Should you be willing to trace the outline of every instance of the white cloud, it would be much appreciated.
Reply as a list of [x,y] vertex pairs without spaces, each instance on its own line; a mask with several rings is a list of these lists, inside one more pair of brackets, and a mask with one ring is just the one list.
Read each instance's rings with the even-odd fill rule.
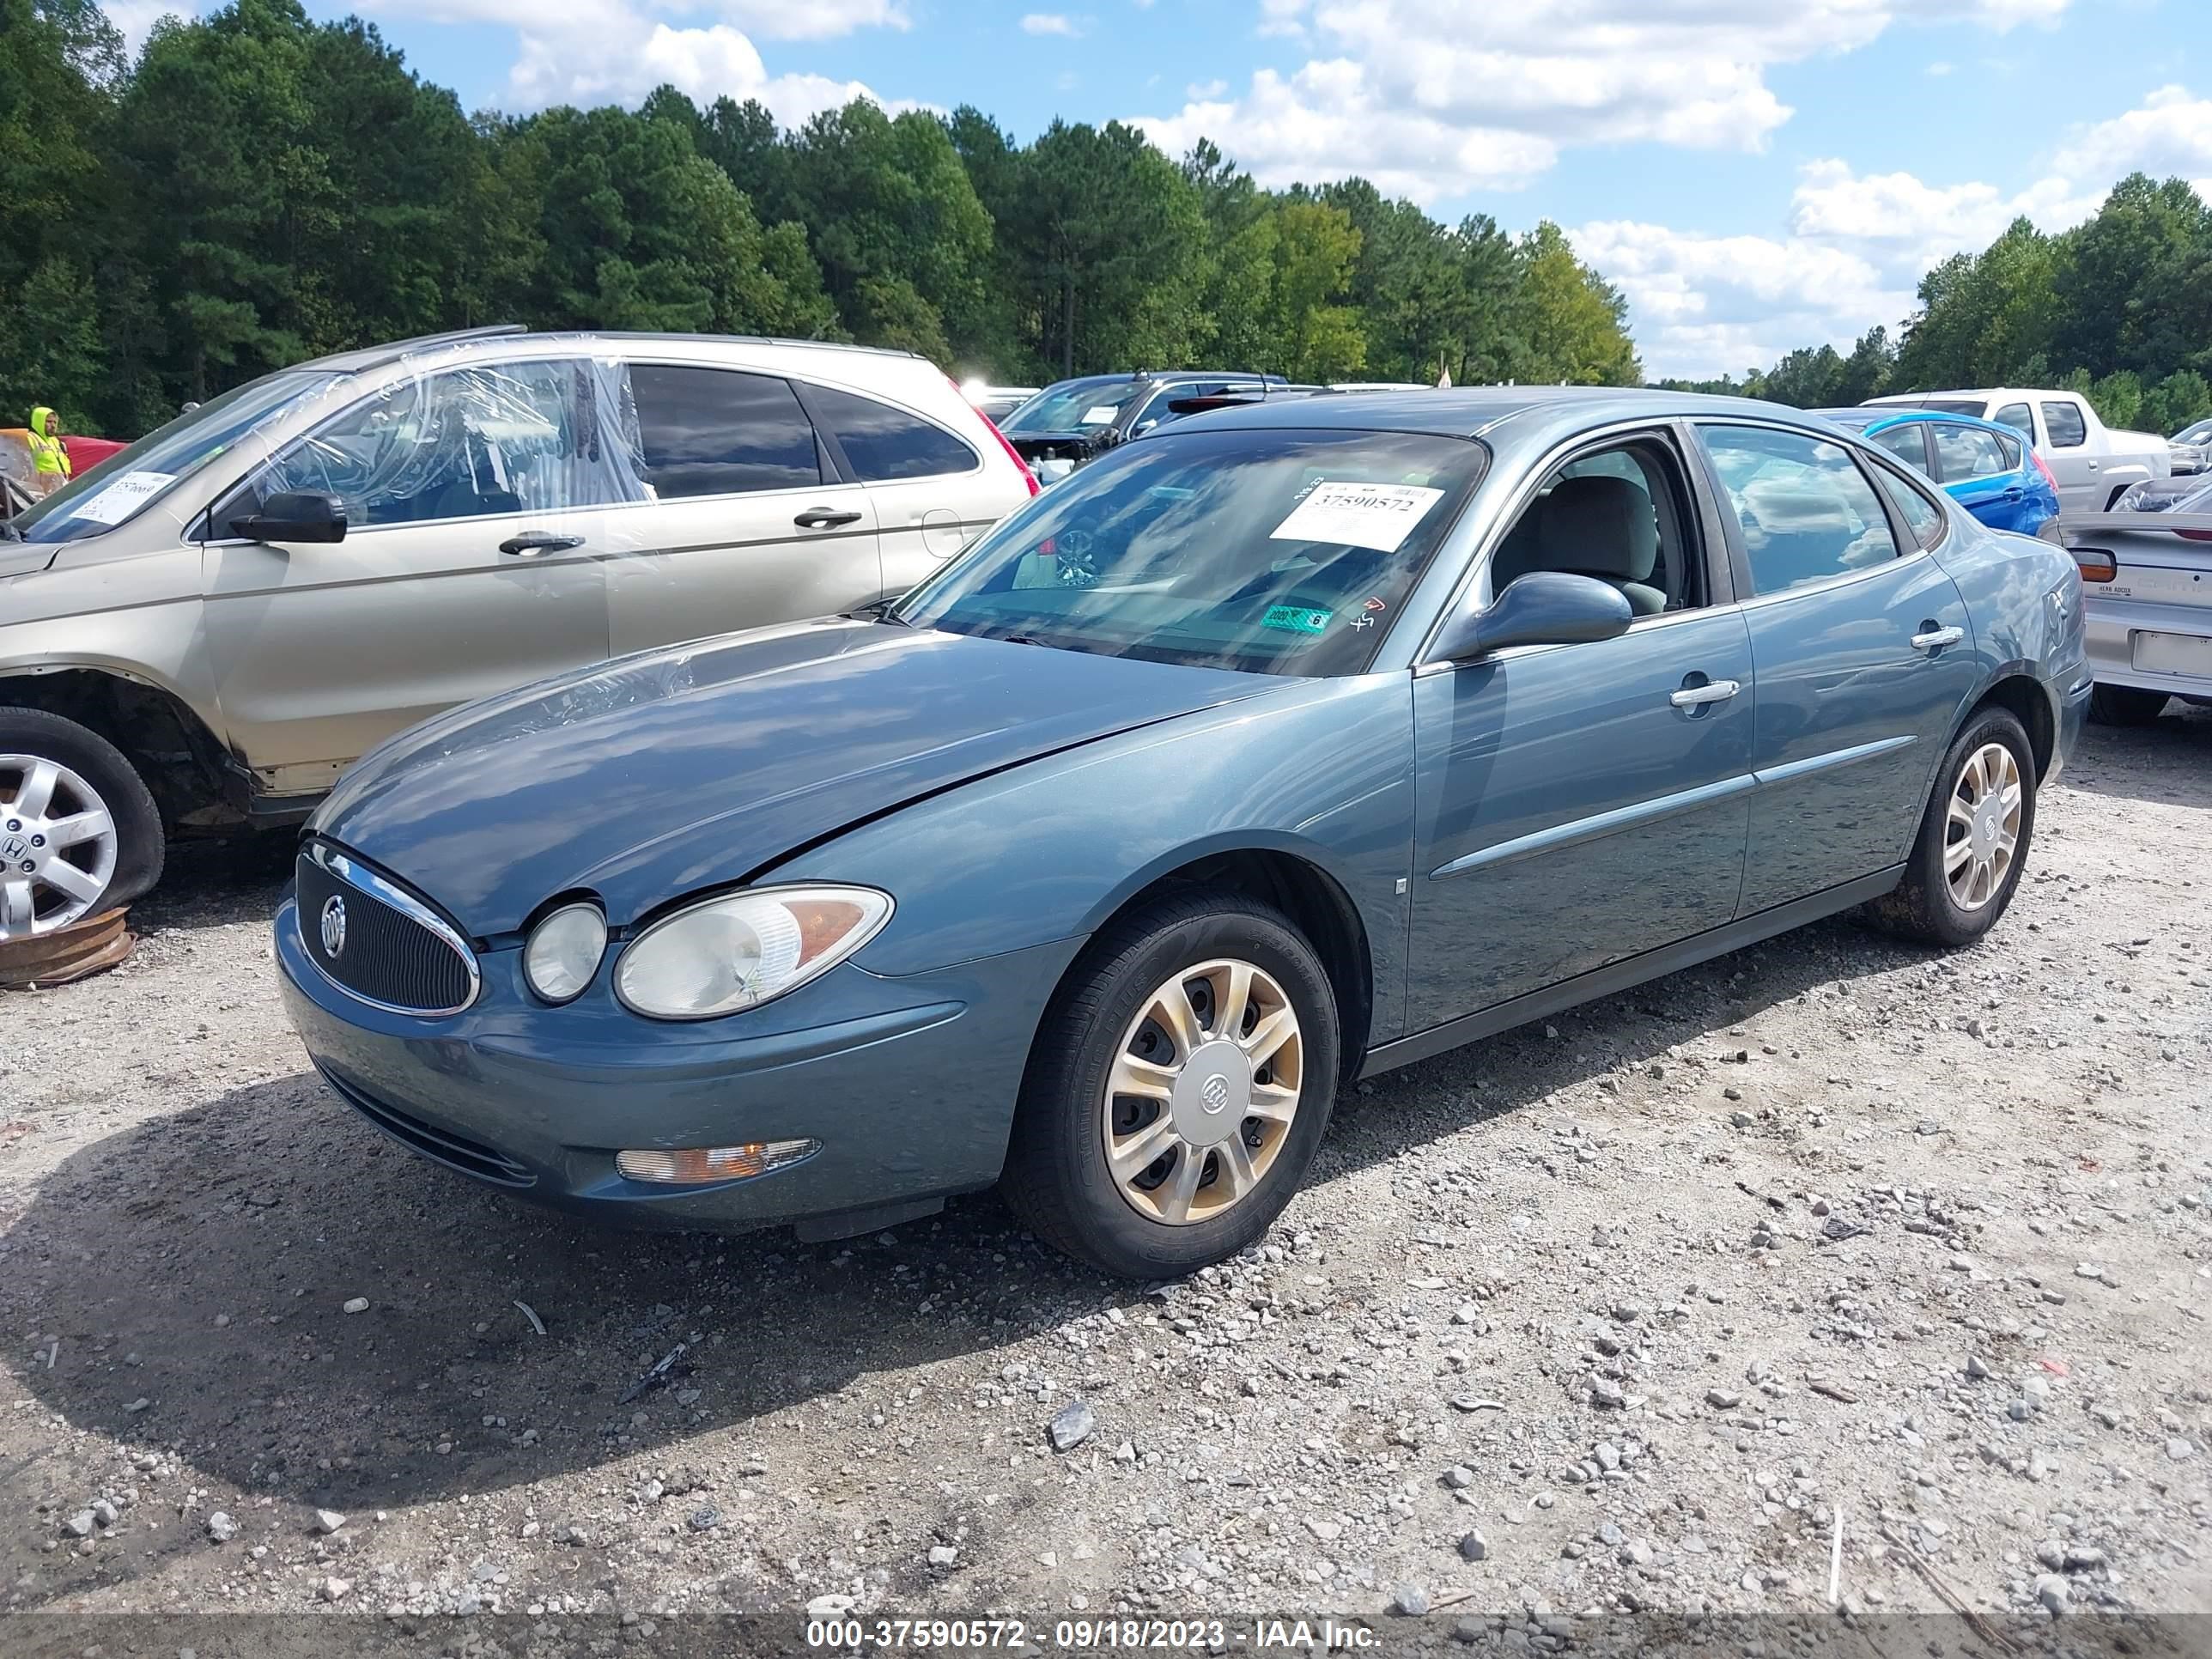
[[2058,17],[2069,0],[1710,0],[1665,6],[1654,0],[1528,0],[1472,5],[1465,0],[1261,0],[1259,33],[1312,40],[1317,55],[1292,74],[1261,69],[1242,98],[1191,98],[1178,112],[1138,121],[1171,154],[1209,136],[1269,185],[1363,173],[1424,201],[1526,180],[1550,166],[1564,145],[1654,141],[1683,147],[1759,151],[1791,112],[1766,83],[1770,69],[1865,46],[1897,21],[1966,21],[2000,30]]
[[1948,77],[1954,72],[1954,67],[1950,62],[1939,60],[1927,64],[1924,73],[1932,77]]
[[1911,307],[1911,285],[1899,287],[1875,263],[1856,252],[1796,237],[1711,236],[1631,220],[1589,223],[1569,232],[1580,256],[1622,289],[1631,302],[1634,332],[1649,375],[1699,377],[1770,363],[1790,348],[1825,339],[1849,339],[1876,322],[1893,323]]
[[807,73],[769,74],[752,38],[821,40],[876,26],[905,30],[911,22],[901,0],[813,0],[798,7],[763,0],[363,0],[365,12],[418,15],[434,21],[506,25],[516,32],[517,49],[502,103],[522,111],[558,103],[636,102],[661,83],[672,84],[696,100],[757,99],[787,125],[800,123],[821,110],[876,94],[865,84]]
[[181,4],[179,0],[110,0],[102,9],[107,19],[123,35],[127,51],[134,58],[143,46],[155,25],[165,15],[196,16],[198,9],[186,0]]
[[2054,158],[2054,171],[2069,177],[2091,179],[2116,179],[2138,169],[2161,179],[2178,175],[2193,179],[2201,195],[2212,192],[2212,99],[2195,98],[2182,86],[2170,84],[2150,94],[2141,106],[2106,121],[2081,126],[2070,132]]
[[1071,39],[1079,38],[1085,31],[1084,25],[1073,16],[1060,13],[1028,13],[1020,17],[1020,27],[1024,32],[1034,36],[1055,36]]
[[1785,237],[1717,237],[1628,221],[1592,223],[1571,233],[1580,252],[1630,296],[1633,329],[1650,374],[1701,376],[1769,363],[1788,349],[1825,342],[1842,348],[1877,322],[1895,328],[1914,308],[1919,276],[1951,253],[1979,251],[2021,216],[2047,232],[2062,230],[2094,215],[2115,181],[2132,171],[2190,178],[2212,200],[2212,102],[2167,86],[2119,116],[2069,128],[2033,182],[2014,191],[1982,181],[1935,185],[1907,172],[1862,174],[1843,160],[1817,160],[1801,169]]
[[1186,88],[1187,96],[1190,100],[1201,101],[1218,100],[1228,92],[1228,82],[1217,78],[1203,83],[1191,82]]

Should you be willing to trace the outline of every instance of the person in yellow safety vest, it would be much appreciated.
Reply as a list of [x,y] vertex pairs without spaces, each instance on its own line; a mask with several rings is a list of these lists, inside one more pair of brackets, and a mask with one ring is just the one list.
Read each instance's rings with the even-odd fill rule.
[[71,463],[63,439],[61,424],[52,408],[40,405],[30,412],[29,442],[34,471],[33,487],[35,495],[42,499],[68,483],[73,471]]

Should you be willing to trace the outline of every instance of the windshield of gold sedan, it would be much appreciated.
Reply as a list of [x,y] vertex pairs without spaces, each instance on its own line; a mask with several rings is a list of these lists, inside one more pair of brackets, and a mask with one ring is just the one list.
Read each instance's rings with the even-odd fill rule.
[[893,614],[919,626],[1107,654],[1280,674],[1328,675],[1360,672],[1484,473],[1487,453],[1475,441],[1425,434],[1237,428],[1139,441],[1079,471],[989,532],[973,550],[904,599]]

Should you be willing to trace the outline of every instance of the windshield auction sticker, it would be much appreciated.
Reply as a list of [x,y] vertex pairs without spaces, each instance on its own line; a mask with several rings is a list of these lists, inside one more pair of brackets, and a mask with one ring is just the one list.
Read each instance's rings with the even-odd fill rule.
[[1318,482],[1271,534],[1270,538],[1362,547],[1387,553],[1395,552],[1425,514],[1446,492],[1439,489],[1418,485],[1322,481]]
[[1262,627],[1309,634],[1318,634],[1325,631],[1333,613],[1327,610],[1276,604],[1268,609],[1262,618]]
[[173,480],[173,475],[143,471],[129,472],[110,483],[73,508],[70,516],[111,526],[121,523]]

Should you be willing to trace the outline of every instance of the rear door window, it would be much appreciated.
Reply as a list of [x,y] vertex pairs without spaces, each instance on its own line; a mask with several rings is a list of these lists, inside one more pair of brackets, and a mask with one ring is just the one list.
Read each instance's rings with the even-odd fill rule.
[[1863,570],[1896,558],[1899,551],[1881,500],[1846,447],[1806,434],[1764,428],[1709,425],[1699,430],[1740,527],[1756,593],[1766,594]]
[[2003,404],[1990,417],[1998,423],[2013,428],[2021,433],[2031,444],[2035,437],[2033,418],[2028,404],[2023,402]]
[[646,479],[660,500],[817,486],[824,477],[815,428],[788,383],[779,377],[702,367],[635,363],[630,369]]
[[2054,449],[2081,447],[2086,441],[2086,424],[2081,408],[2069,401],[2045,401],[2041,406],[2050,443]]
[[1952,483],[1997,475],[2012,470],[1995,434],[1979,428],[1944,422],[1934,424],[1932,432],[1938,464],[1937,477],[1941,482]]
[[1899,511],[1912,535],[1922,547],[1933,547],[1941,540],[1947,525],[1942,508],[1923,491],[1887,469],[1878,466],[1872,469],[1885,491]]
[[911,412],[857,393],[809,384],[806,393],[836,440],[854,477],[863,482],[876,483],[963,473],[974,471],[980,464],[976,452],[947,431]]

